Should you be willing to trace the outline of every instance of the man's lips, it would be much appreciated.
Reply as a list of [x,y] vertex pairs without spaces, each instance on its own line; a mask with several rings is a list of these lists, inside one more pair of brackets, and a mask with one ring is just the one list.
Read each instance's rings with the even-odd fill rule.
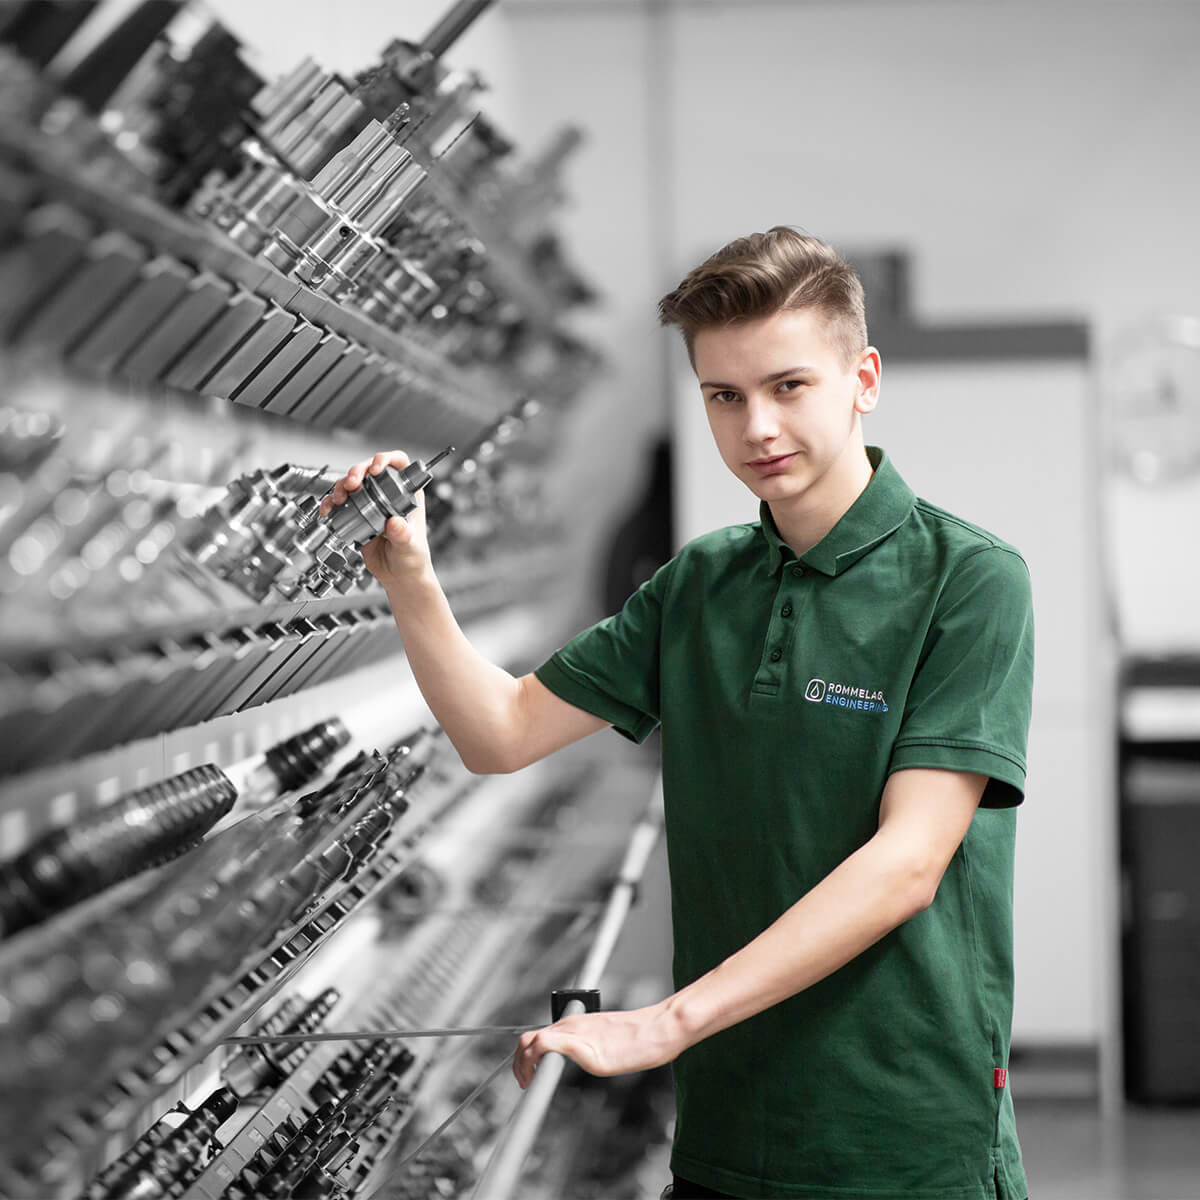
[[772,456],[765,458],[750,461],[746,464],[759,473],[770,473],[774,471],[783,469],[791,460],[797,452],[793,452],[789,454]]

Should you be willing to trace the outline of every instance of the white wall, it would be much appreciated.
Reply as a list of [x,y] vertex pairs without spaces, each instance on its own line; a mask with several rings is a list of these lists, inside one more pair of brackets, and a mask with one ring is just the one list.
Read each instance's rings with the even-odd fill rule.
[[1200,194],[1200,73],[1194,69],[1200,36],[1200,6],[1193,2],[885,3],[701,4],[676,6],[674,131],[678,142],[678,250],[685,258],[715,247],[733,233],[780,222],[798,223],[837,243],[889,242],[911,248],[917,256],[917,306],[932,319],[977,315],[1082,313],[1096,323],[1101,336],[1148,311],[1197,308],[1200,254],[1193,217]]

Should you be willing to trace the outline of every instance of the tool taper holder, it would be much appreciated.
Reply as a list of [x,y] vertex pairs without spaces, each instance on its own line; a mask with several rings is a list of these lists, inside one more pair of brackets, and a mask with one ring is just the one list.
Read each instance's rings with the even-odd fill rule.
[[348,494],[345,503],[333,508],[325,519],[335,537],[345,545],[358,547],[383,532],[388,519],[392,516],[404,517],[417,508],[417,495],[432,479],[431,469],[455,449],[450,445],[433,457],[427,464],[418,459],[404,469],[389,467],[377,475],[365,474],[360,490]]
[[317,597],[324,596],[336,587],[342,590],[343,581],[351,578],[354,571],[365,572],[365,566],[354,550],[381,533],[391,515],[404,517],[417,508],[417,495],[432,479],[431,468],[456,449],[450,445],[433,457],[427,464],[418,459],[404,469],[389,467],[378,475],[366,474],[360,490],[348,494],[345,503],[335,507],[324,517],[311,516],[307,528],[312,536],[325,531],[324,541],[312,551],[313,565],[299,578],[300,585]]

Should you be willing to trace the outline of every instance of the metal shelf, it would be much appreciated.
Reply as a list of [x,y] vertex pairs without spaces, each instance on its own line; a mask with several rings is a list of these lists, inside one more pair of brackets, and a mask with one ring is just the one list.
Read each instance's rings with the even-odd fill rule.
[[[152,196],[97,123],[70,105],[45,108],[54,86],[0,116],[0,344],[17,386],[5,404],[20,415],[50,412],[61,427],[29,456],[27,434],[13,434],[18,519],[4,532],[39,534],[45,553],[14,558],[4,583],[10,617],[0,635],[0,730],[11,749],[8,778],[0,778],[0,843],[20,847],[49,826],[197,763],[213,761],[228,769],[236,786],[261,764],[262,750],[332,715],[342,717],[357,747],[392,743],[396,725],[426,722],[385,594],[373,585],[346,595],[255,603],[216,578],[161,587],[172,540],[188,546],[186,489],[221,487],[238,472],[285,462],[345,466],[384,439],[424,458],[448,442],[464,447],[491,439],[495,421],[541,407],[558,416],[579,388],[590,352],[563,328],[561,307],[547,291],[571,292],[569,273],[551,264],[539,280],[530,251],[444,164],[430,163],[428,190],[458,236],[464,229],[486,244],[452,248],[484,284],[494,327],[457,298],[459,260],[440,257],[440,242],[425,277],[414,268],[413,313],[439,297],[446,305],[403,327],[379,306],[402,273],[398,262],[344,305],[250,255],[214,226],[172,210]],[[12,1042],[15,1079],[24,1072],[36,1099],[27,1116],[30,1137],[9,1141],[0,1190],[65,1196],[129,1144],[155,1111],[213,1073],[220,1043],[284,988],[323,969],[322,953],[370,926],[372,903],[476,782],[448,781],[422,803],[428,780],[352,880],[317,886],[319,902],[299,915],[279,887],[254,909],[206,909],[225,941],[161,953],[170,983],[162,992],[122,994],[123,1015],[94,1046],[50,1012],[45,1023],[78,1053],[39,1061]],[[455,495],[463,541],[437,555],[440,579],[456,615],[490,661],[520,664],[549,653],[562,618],[560,552],[542,541],[544,529],[497,540],[472,505],[525,504],[534,489],[517,486],[487,464],[515,462],[518,486],[547,461],[547,430],[470,453],[483,469]],[[371,991],[355,1008],[368,1023],[411,1002],[414,1018],[452,1020],[499,978],[529,919],[488,911],[433,920],[397,954],[372,957]],[[130,935],[103,944],[121,954],[152,933],[138,898],[161,897],[174,922],[182,910],[172,902],[197,895],[164,872],[127,881],[19,935],[0,952],[8,963],[57,948],[77,956],[60,996],[92,997],[87,942],[71,940],[109,915]],[[312,1107],[305,1097],[344,1045],[317,1046],[262,1102],[186,1193],[214,1200],[279,1125]],[[226,882],[263,875],[296,844],[281,834],[235,868],[219,841],[238,826],[237,809],[205,841],[232,865]],[[353,1168],[357,1184],[367,1180],[401,1137],[415,1109],[365,1132]],[[443,1043],[426,1042],[400,1087],[409,1102],[422,1093]],[[550,837],[535,850],[573,880],[579,863]],[[132,498],[152,512],[160,538],[145,558]],[[122,471],[151,477],[145,490],[104,493]],[[361,814],[360,805],[320,832],[320,845],[330,845]],[[267,944],[242,951],[284,911]],[[102,531],[118,549],[85,554]],[[23,1029],[43,1022],[42,1010],[22,1010]],[[509,796],[525,784],[506,779],[490,786]],[[73,521],[51,510],[65,491]],[[10,81],[11,98],[22,100],[20,77]],[[60,123],[56,138],[34,125]]]
[[[93,1146],[107,1134],[127,1127],[142,1108],[156,1100],[187,1070],[207,1057],[219,1042],[268,1001],[316,951],[413,858],[421,838],[475,785],[452,787],[449,796],[432,806],[415,804],[397,822],[386,844],[353,879],[332,891],[300,919],[276,934],[268,945],[252,952],[229,974],[216,979],[194,1000],[171,1034],[142,1057],[148,1069],[126,1071],[114,1079],[103,1092],[80,1103],[69,1115],[59,1118],[55,1130],[33,1154],[33,1165],[41,1178],[59,1188],[83,1181],[81,1168]],[[326,834],[324,844],[331,844],[361,816],[365,801],[359,801]]]
[[[231,329],[228,354],[214,348],[210,367],[196,367],[196,384],[183,390],[234,398],[257,370],[266,366],[283,339],[267,350],[268,331],[263,331],[262,359],[247,353],[240,364],[247,372],[237,380],[223,366],[264,318],[277,309],[295,318],[288,330],[298,333],[300,320],[320,331],[320,336],[335,335],[375,357],[360,364],[374,382],[360,377],[352,402],[365,414],[378,412],[378,400],[391,391],[392,418],[402,417],[412,406],[399,395],[403,379],[394,374],[397,367],[438,397],[439,434],[463,438],[514,406],[535,381],[497,379],[497,372],[472,372],[453,366],[417,333],[395,334],[247,255],[216,232],[166,209],[149,197],[115,192],[105,182],[84,176],[26,127],[0,118],[0,161],[12,174],[31,173],[42,196],[78,213],[81,222],[38,249],[38,262],[28,262],[10,252],[0,265],[15,286],[17,273],[28,272],[47,296],[85,257],[89,244],[106,229],[134,239],[129,252],[134,259],[143,246],[146,266],[153,255],[165,256],[181,273],[182,286],[171,291],[181,297],[189,285],[210,277],[214,282],[214,303],[202,324],[189,326],[190,345],[208,329],[216,340],[215,324],[223,313],[230,323],[243,320],[246,328]],[[272,404],[273,389],[255,405],[275,412],[285,408],[284,401]],[[288,404],[305,405],[305,394],[287,394]],[[168,385],[178,354],[163,366]],[[10,225],[0,234],[21,237],[21,227]],[[148,314],[156,325],[164,318],[161,310]],[[138,278],[136,270],[124,282],[130,289]],[[339,401],[330,397],[322,407],[335,409]],[[356,386],[349,377],[345,388]]]

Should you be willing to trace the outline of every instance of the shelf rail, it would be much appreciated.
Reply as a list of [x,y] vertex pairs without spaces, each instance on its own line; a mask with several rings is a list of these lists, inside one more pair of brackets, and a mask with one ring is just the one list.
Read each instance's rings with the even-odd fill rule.
[[[549,1053],[540,1062],[532,1082],[519,1102],[472,1193],[472,1200],[508,1200],[516,1193],[524,1163],[545,1120],[567,1060],[559,1053]],[[640,882],[663,829],[662,781],[658,776],[652,798],[630,838],[623,861],[589,954],[580,970],[575,986],[580,989],[597,988],[637,895]],[[584,1012],[583,1001],[573,1000],[565,1007],[564,1016]]]

